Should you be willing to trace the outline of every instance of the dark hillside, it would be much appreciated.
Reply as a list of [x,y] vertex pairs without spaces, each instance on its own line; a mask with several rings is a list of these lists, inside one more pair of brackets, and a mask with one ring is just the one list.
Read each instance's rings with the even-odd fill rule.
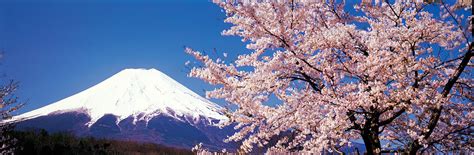
[[85,138],[73,136],[72,134],[64,133],[54,133],[50,134],[44,130],[29,130],[27,131],[15,131],[10,134],[17,139],[15,154],[26,154],[30,155],[49,154],[64,154],[68,155],[85,154],[91,155],[98,154],[112,154],[116,155],[125,154],[174,154],[183,155],[192,154],[191,150],[187,150],[149,143],[143,143],[128,141],[123,141],[102,139],[98,139],[90,137]]

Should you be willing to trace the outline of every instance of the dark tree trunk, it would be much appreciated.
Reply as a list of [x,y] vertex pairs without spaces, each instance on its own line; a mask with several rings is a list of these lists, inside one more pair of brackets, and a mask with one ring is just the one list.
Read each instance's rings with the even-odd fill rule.
[[376,112],[370,116],[366,117],[366,122],[363,126],[362,130],[361,131],[361,135],[363,139],[366,148],[367,154],[368,155],[380,154],[381,152],[381,145],[379,137],[379,113]]
[[362,133],[361,134],[366,148],[367,154],[368,155],[380,154],[381,152],[381,146],[378,133],[376,132],[378,131],[373,131],[369,129],[362,131]]

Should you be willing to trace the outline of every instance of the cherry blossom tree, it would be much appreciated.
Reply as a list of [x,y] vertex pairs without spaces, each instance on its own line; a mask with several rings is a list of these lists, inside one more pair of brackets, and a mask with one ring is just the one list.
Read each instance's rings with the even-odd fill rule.
[[22,107],[24,104],[17,101],[17,97],[14,94],[14,93],[18,87],[18,83],[13,81],[9,81],[9,82],[1,86],[0,87],[0,154],[11,154],[15,147],[16,139],[15,139],[11,136],[11,132],[13,131],[14,126],[13,122],[5,122],[5,120],[9,119],[12,117],[12,113]]
[[[12,151],[16,148],[15,144],[17,140],[13,138],[11,134],[14,128],[14,122],[5,121],[12,117],[12,113],[22,107],[24,103],[18,101],[18,99],[15,93],[19,85],[18,82],[11,80],[6,81],[2,78],[0,78],[0,92],[0,154],[12,154]],[[0,54],[0,58],[2,58],[4,54]]]
[[[473,65],[472,20],[471,7],[466,8],[466,3],[447,3],[440,0],[436,4],[419,1],[399,0],[394,1],[366,0],[352,6],[343,1],[327,0],[250,2],[229,0],[214,2],[226,12],[225,22],[232,24],[230,28],[224,31],[222,35],[239,36],[251,52],[239,55],[234,62],[226,62],[219,58],[214,58],[189,48],[185,51],[200,61],[202,67],[194,67],[189,74],[218,87],[206,93],[209,98],[223,99],[231,104],[236,105],[236,109],[227,111],[230,118],[228,124],[235,123],[238,132],[227,139],[231,141],[242,141],[241,149],[249,153],[254,147],[271,147],[270,150],[281,152],[297,149],[304,152],[338,151],[357,140],[363,140],[368,154],[377,154],[390,151],[399,151],[411,154],[436,151],[447,152],[458,150],[474,151],[474,94]],[[279,103],[271,103],[270,98],[276,98]],[[270,142],[274,138],[278,139],[276,143]]]

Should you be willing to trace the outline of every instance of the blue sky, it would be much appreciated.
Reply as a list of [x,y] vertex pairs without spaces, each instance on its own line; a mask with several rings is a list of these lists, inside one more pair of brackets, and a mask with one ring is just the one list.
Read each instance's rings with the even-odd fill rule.
[[201,95],[212,87],[200,80],[187,77],[188,71],[183,63],[189,60],[193,61],[192,57],[184,53],[185,46],[210,53],[215,49],[219,52],[228,52],[231,60],[238,54],[249,52],[239,37],[220,36],[221,31],[231,26],[223,22],[225,15],[220,8],[207,0],[57,0],[43,0],[39,2],[35,0],[0,0],[0,51],[4,54],[0,62],[0,74],[6,74],[1,80],[12,79],[20,82],[20,89],[16,92],[21,101],[26,101],[27,105],[15,113],[23,113],[49,104],[82,91],[102,81],[125,68],[155,68],[163,72]]
[[215,48],[220,51],[237,54],[246,51],[242,42],[236,37],[221,36],[220,32],[230,26],[223,22],[224,14],[219,7],[207,1],[162,1],[158,0],[138,1],[109,1],[49,0],[38,2],[27,0],[2,0],[0,4],[0,50],[5,54],[1,60],[0,73],[7,75],[2,79],[13,79],[20,82],[20,89],[16,92],[21,101],[27,101],[27,105],[16,113],[20,114],[49,104],[79,92],[96,84],[125,68],[156,68],[162,71],[199,94],[204,95],[203,89],[211,88],[199,79],[189,78],[184,63],[193,58],[183,52],[184,46],[192,47],[198,50],[211,51]]

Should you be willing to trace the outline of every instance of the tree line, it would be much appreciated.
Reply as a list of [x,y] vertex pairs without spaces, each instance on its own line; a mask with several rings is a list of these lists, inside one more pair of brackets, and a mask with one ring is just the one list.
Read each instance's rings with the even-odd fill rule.
[[31,155],[50,154],[73,155],[83,154],[94,155],[99,155],[112,154],[116,155],[125,154],[172,154],[183,155],[192,154],[191,150],[170,147],[152,143],[148,143],[129,141],[125,141],[105,139],[99,139],[91,137],[78,137],[72,134],[64,132],[50,133],[42,129],[31,129],[22,131],[8,130],[3,130],[7,132],[2,132],[2,137],[8,137],[9,140],[3,142],[10,145],[8,154],[26,154]]

